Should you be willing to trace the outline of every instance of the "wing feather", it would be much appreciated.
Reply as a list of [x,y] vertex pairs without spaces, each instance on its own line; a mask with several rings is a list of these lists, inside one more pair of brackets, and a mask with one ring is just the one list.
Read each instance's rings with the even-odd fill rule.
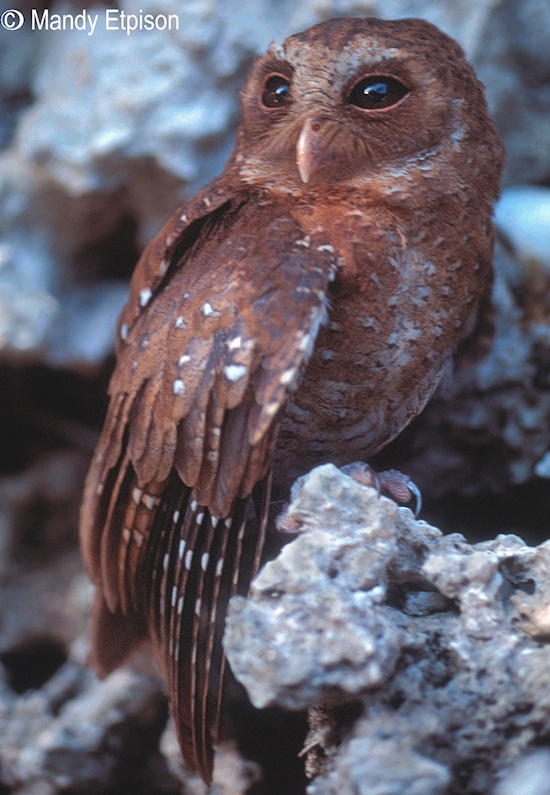
[[[122,656],[122,649],[107,651],[107,627],[116,625],[119,615],[126,615],[139,639],[145,624],[170,689],[181,746],[188,764],[209,781],[220,721],[225,665],[221,642],[226,605],[234,592],[246,589],[260,559],[269,501],[271,459],[284,406],[301,375],[326,312],[325,297],[336,263],[332,249],[321,238],[304,247],[304,233],[277,203],[228,196],[216,182],[184,212],[180,210],[146,249],[133,278],[129,301],[120,319],[117,364],[110,385],[111,403],[87,481],[80,522],[85,563],[102,596],[95,626],[96,660],[102,672]],[[104,621],[106,608],[113,613],[113,621]]]

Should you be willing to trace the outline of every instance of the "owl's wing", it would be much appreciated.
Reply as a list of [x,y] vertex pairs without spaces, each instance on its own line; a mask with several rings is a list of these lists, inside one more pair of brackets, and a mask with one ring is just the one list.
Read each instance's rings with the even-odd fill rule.
[[146,249],[133,277],[130,299],[120,319],[117,363],[110,387],[110,406],[86,483],[81,519],[82,552],[90,576],[99,588],[94,614],[92,658],[101,674],[113,669],[142,637],[149,634],[169,686],[181,745],[188,765],[210,780],[212,767],[212,743],[216,741],[224,670],[222,648],[223,616],[230,595],[247,586],[258,563],[269,500],[270,463],[282,410],[310,354],[319,328],[326,316],[326,292],[336,266],[334,252],[324,239],[304,236],[296,222],[277,205],[264,199],[224,195],[215,188],[199,197],[185,213],[178,214]]

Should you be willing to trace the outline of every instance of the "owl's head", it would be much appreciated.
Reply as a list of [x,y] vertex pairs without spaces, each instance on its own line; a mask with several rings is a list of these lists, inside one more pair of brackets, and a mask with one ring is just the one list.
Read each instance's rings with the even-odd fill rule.
[[501,146],[488,115],[482,88],[457,43],[428,22],[415,19],[388,21],[364,18],[332,19],[286,39],[282,45],[272,44],[265,56],[256,60],[242,95],[242,117],[234,159],[245,182],[294,190],[326,183],[375,179],[385,169],[405,169],[412,161],[430,166],[430,160],[444,149],[448,158],[468,158],[479,170],[487,169],[489,159],[501,161]]

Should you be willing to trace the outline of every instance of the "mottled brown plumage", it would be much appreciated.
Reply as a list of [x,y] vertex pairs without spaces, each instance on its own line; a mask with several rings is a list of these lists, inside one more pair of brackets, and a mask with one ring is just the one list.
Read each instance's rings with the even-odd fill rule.
[[490,120],[480,86],[457,44],[425,21],[412,20],[335,19],[272,46],[254,65],[242,96],[242,117],[236,148],[222,175],[176,213],[145,251],[133,276],[130,298],[118,326],[117,364],[110,387],[111,403],[86,485],[81,530],[84,561],[97,589],[92,635],[92,661],[102,675],[113,669],[142,638],[149,637],[168,684],[186,763],[210,780],[225,669],[221,645],[224,612],[231,593],[246,589],[260,557],[270,494],[282,495],[295,477],[326,460],[341,465],[373,455],[398,434],[426,405],[458,345],[474,330],[479,307],[490,291],[493,238],[491,215],[502,163],[502,149]]

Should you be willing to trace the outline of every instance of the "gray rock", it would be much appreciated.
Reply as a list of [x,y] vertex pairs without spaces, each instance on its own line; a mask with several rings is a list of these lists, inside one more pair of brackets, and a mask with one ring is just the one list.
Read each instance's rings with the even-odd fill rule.
[[528,753],[515,764],[510,771],[506,772],[501,782],[497,785],[494,795],[530,795],[550,795],[550,751],[545,749]]
[[548,81],[550,62],[547,49],[540,44],[550,36],[550,19],[544,7],[536,0],[522,0],[522,2],[497,2],[473,60],[486,87],[492,111],[507,148],[508,158],[506,180],[508,184],[540,183],[548,180],[548,165],[550,158],[550,131],[544,122],[550,103],[550,90]]
[[[393,672],[400,644],[399,634],[382,604],[384,597],[384,573],[390,559],[395,555],[394,538],[388,536],[386,517],[378,515],[372,524],[369,519],[376,511],[378,500],[376,492],[356,490],[351,479],[334,480],[334,467],[328,465],[314,470],[293,503],[297,509],[291,514],[303,530],[295,542],[285,547],[278,559],[267,565],[253,583],[251,602],[239,597],[232,600],[226,626],[225,645],[232,670],[246,687],[253,704],[259,708],[275,704],[291,709],[299,709],[318,703],[340,702],[373,687],[379,687]],[[345,505],[350,524],[343,533],[336,505]],[[321,505],[317,500],[313,509],[308,499],[312,490],[325,496]],[[385,499],[385,506],[394,522],[397,517],[397,505]],[[316,529],[308,528],[313,515],[318,522]]]
[[75,663],[67,663],[43,689],[21,696],[3,716],[0,738],[0,756],[3,783],[16,786],[24,783],[26,787],[48,784],[52,793],[70,789],[83,793],[108,792],[125,778],[130,781],[140,756],[150,752],[161,733],[166,719],[166,702],[158,680],[125,670],[118,671],[103,682],[96,681],[91,673]]
[[[224,642],[232,669],[256,704],[276,704],[288,709],[327,706],[326,731],[315,709],[315,728],[306,746],[317,760],[309,769],[320,774],[307,790],[313,795],[336,793],[443,793],[449,790],[465,793],[490,792],[505,769],[518,762],[543,732],[550,719],[547,673],[550,662],[550,616],[549,609],[550,541],[532,549],[516,536],[499,536],[494,540],[471,545],[459,534],[446,536],[367,487],[358,484],[331,465],[317,468],[299,483],[282,524],[299,528],[297,538],[285,547],[277,560],[266,565],[254,582],[250,599],[233,599]],[[338,709],[351,701],[359,702],[363,718],[340,720]]]
[[516,254],[525,267],[541,267],[550,273],[550,189],[532,186],[518,186],[505,190],[495,209],[495,221],[498,227],[507,238],[514,248]]
[[398,726],[388,721],[385,726],[379,725],[374,733],[366,720],[360,723],[354,733],[354,738],[347,743],[345,748],[338,756],[331,771],[327,776],[319,778],[308,787],[308,795],[445,795],[451,782],[451,774],[446,766],[428,758],[417,748],[417,743],[411,732],[400,731]]

